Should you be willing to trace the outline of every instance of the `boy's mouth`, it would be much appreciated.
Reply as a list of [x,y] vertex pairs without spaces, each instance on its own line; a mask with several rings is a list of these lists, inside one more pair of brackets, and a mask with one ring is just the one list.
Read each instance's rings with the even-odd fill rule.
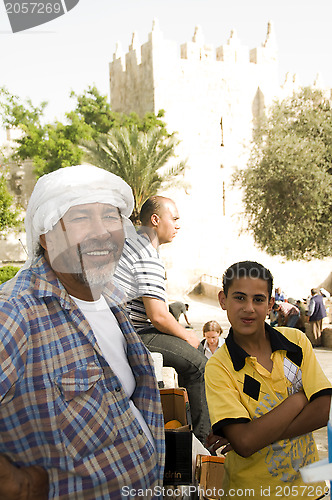
[[252,324],[254,322],[254,318],[241,318],[241,321],[245,324]]

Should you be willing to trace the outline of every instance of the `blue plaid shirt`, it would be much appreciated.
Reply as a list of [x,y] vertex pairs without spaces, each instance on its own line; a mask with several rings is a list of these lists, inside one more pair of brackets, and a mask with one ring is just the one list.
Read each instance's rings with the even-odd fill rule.
[[[0,399],[0,453],[6,454],[16,465],[40,465],[48,471],[50,482],[49,499],[115,499],[128,498],[129,487],[133,491],[157,490],[162,485],[164,456],[164,425],[158,389],[150,356],[119,305],[120,297],[115,288],[105,290],[104,295],[121,328],[127,342],[129,362],[136,381],[136,387],[132,399],[147,422],[155,441],[155,451],[129,407],[129,401],[118,378],[104,359],[89,324],[80,310],[72,300],[42,256],[34,265],[0,287]],[[125,486],[125,494],[120,493]]]

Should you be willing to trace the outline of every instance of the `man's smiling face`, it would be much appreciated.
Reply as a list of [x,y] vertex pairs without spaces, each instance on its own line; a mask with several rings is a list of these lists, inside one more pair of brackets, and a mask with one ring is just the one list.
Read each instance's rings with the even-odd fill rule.
[[56,274],[69,274],[75,276],[76,280],[90,287],[101,287],[110,281],[121,254],[124,241],[124,235],[121,217],[117,208],[109,204],[97,203],[89,203],[75,206],[69,209],[59,222],[41,240],[42,245],[46,248],[50,263]]

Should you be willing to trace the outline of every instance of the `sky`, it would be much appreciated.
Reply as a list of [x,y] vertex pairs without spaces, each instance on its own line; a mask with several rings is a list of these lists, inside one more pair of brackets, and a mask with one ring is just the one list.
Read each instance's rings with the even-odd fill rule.
[[260,46],[265,40],[268,20],[273,22],[279,51],[279,67],[280,83],[284,82],[285,72],[297,73],[303,86],[313,82],[319,71],[326,85],[332,88],[332,31],[331,27],[332,5],[331,0],[79,0],[77,6],[62,16],[41,26],[17,33],[12,34],[4,3],[0,1],[0,86],[6,86],[8,90],[24,99],[29,97],[35,105],[47,100],[46,117],[49,121],[63,120],[66,112],[74,108],[74,100],[69,97],[71,90],[81,94],[90,85],[96,85],[102,94],[109,95],[108,63],[113,59],[117,40],[121,42],[123,49],[127,52],[133,32],[137,32],[140,43],[146,42],[155,17],[158,21],[165,38],[176,41],[178,45],[191,40],[196,24],[201,26],[207,43],[217,47],[227,42],[231,31],[234,27],[242,43],[250,48]]

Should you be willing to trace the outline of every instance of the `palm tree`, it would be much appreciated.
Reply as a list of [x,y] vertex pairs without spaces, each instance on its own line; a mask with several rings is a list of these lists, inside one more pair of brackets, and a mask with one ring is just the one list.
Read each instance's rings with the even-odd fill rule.
[[176,156],[175,149],[178,142],[174,136],[166,136],[160,129],[156,127],[146,132],[140,131],[135,125],[129,128],[125,127],[117,129],[111,129],[107,134],[103,135],[95,142],[83,143],[86,159],[92,163],[114,173],[126,181],[133,190],[135,204],[131,219],[135,225],[138,221],[139,212],[144,201],[149,197],[156,194],[158,190],[177,185],[184,186],[182,177],[187,166],[185,160],[174,165],[167,167],[167,163]]

